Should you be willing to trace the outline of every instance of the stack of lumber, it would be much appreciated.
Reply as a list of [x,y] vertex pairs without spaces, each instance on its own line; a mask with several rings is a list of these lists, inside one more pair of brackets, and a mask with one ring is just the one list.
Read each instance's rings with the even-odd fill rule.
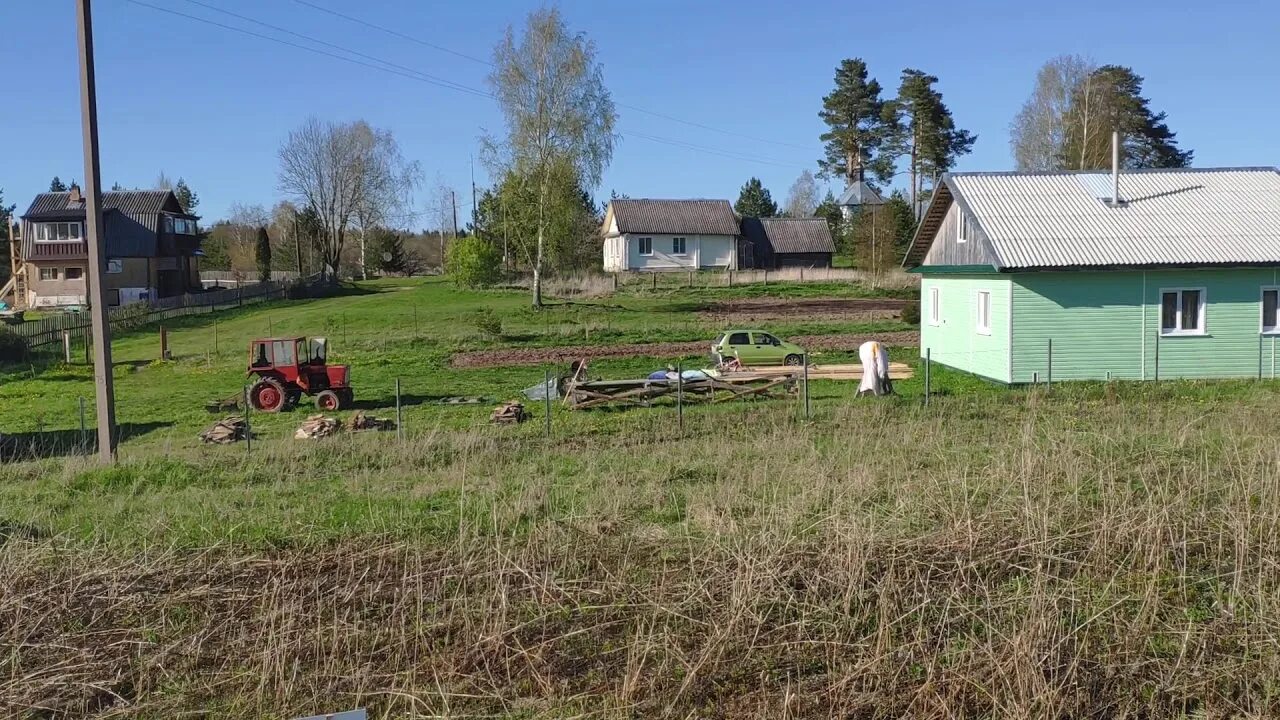
[[348,423],[349,430],[353,432],[373,430],[378,431],[395,430],[395,423],[392,419],[373,417],[360,411],[355,413]]
[[299,427],[295,433],[295,439],[313,439],[325,437],[336,434],[342,430],[342,424],[338,419],[320,415],[314,415],[307,418]]
[[505,403],[494,410],[491,415],[490,422],[496,424],[517,424],[526,421],[529,417],[522,403],[512,401]]
[[[818,365],[814,364],[809,366],[808,376],[810,380],[861,381],[863,373],[862,364]],[[725,379],[749,376],[760,376],[777,377],[782,376],[803,377],[803,367],[791,366],[775,366],[771,367],[759,367],[733,371],[724,375]],[[889,366],[890,379],[895,380],[904,380],[913,377],[913,369],[904,363],[891,362]]]
[[246,424],[243,417],[236,416],[229,416],[216,422],[198,435],[203,443],[229,444],[244,440],[246,436]]
[[735,373],[718,377],[707,376],[679,381],[672,379],[639,379],[574,381],[566,385],[565,404],[571,409],[584,409],[611,404],[648,406],[661,397],[683,395],[680,399],[686,402],[700,401],[721,402],[728,400],[766,397],[776,390],[794,390],[795,378],[789,375],[772,376],[747,373]]

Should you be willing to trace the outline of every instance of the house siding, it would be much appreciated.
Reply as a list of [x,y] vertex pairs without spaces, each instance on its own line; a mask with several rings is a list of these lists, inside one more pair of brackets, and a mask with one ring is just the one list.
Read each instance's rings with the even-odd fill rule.
[[[1005,383],[1010,382],[1010,338],[1012,281],[1008,275],[988,274],[961,275],[957,274],[929,275],[926,269],[921,282],[921,358],[927,354],[933,362]],[[978,309],[977,293],[983,290],[991,292],[990,334],[982,334],[977,331]],[[930,321],[930,291],[936,287],[940,293],[940,323],[934,326]]]
[[[626,269],[641,271],[669,271],[696,270],[702,268],[734,268],[734,254],[735,240],[733,236],[712,235],[626,234],[623,237],[626,249]],[[672,241],[674,237],[686,237],[685,254],[679,255],[672,253]],[[652,238],[652,255],[640,255],[638,240],[643,237]]]
[[990,253],[986,239],[976,222],[970,222],[970,235],[963,244],[958,242],[959,232],[959,216],[963,211],[958,203],[952,203],[940,225],[928,252],[923,261],[922,265],[996,265],[994,256]]
[[[1048,373],[1048,341],[1053,340],[1052,372],[1054,380],[1155,379],[1158,362],[1160,379],[1257,377],[1260,357],[1265,378],[1276,376],[1276,337],[1260,335],[1261,288],[1278,284],[1280,272],[1269,268],[1024,273],[1013,275],[1012,381],[1025,384]],[[1174,288],[1205,288],[1205,335],[1160,336],[1161,290]]]

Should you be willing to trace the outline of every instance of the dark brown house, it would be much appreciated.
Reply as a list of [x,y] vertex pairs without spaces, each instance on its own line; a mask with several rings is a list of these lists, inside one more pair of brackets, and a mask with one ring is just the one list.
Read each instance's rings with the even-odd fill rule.
[[[104,287],[111,305],[172,296],[200,289],[198,262],[201,248],[196,216],[184,211],[173,192],[165,190],[105,192],[102,198],[105,254]],[[6,298],[12,295],[15,307],[65,307],[85,304],[88,257],[85,228],[85,202],[77,186],[67,192],[39,193],[22,218],[20,241],[12,244],[13,277],[2,293]]]
[[775,269],[784,268],[831,268],[835,246],[826,220],[822,218],[743,218],[741,222],[741,234],[743,247],[740,251],[740,257],[751,259],[743,267]]

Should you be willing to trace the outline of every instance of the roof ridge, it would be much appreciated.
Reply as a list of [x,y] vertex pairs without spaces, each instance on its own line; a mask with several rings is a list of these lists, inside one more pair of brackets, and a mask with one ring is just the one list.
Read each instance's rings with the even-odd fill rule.
[[[1026,171],[1011,170],[999,171],[969,171],[944,173],[944,177],[1024,177],[1069,176],[1111,174],[1111,169],[1094,169],[1090,170],[1060,170]],[[1147,168],[1121,169],[1121,176],[1136,174],[1193,173],[1250,172],[1268,172],[1280,174],[1280,167],[1261,165],[1257,166],[1225,166],[1174,168]]]

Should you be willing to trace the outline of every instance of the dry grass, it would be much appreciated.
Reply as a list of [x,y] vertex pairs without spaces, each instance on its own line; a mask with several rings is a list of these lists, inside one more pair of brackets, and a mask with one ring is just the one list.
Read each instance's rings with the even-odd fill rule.
[[[191,710],[222,717],[272,717],[367,704],[375,717],[587,717],[864,718],[1271,717],[1280,712],[1276,627],[1280,614],[1280,425],[1270,390],[1242,399],[1202,394],[1138,402],[1101,392],[1069,399],[1036,394],[942,401],[929,409],[871,402],[838,407],[812,427],[767,409],[752,412],[738,425],[692,423],[686,440],[672,439],[668,415],[654,415],[651,430],[554,442],[485,431],[431,433],[395,449],[380,439],[315,458],[298,445],[282,446],[238,467],[228,459],[182,490],[138,480],[69,497],[58,488],[97,477],[76,467],[11,472],[5,481],[31,487],[32,504],[100,504],[101,541],[38,537],[58,514],[33,510],[0,550],[0,714],[52,717],[172,717]],[[236,540],[255,516],[299,499],[291,485],[328,467],[378,515],[336,536],[303,526],[267,542]],[[437,504],[430,531],[383,500],[452,497]],[[295,477],[238,490],[226,482],[285,462],[300,465]],[[207,522],[211,548],[176,548],[174,526]],[[22,510],[14,495],[3,510],[13,517]]]
[[[860,270],[845,268],[786,268],[777,270],[743,270],[730,273],[705,271],[693,274],[692,287],[708,288],[785,283],[850,283],[876,290],[900,291],[918,288],[918,276],[896,269],[874,275]],[[654,281],[653,273],[619,273],[616,278],[611,274],[583,273],[549,278],[544,281],[544,292],[550,297],[587,299],[607,297],[618,290],[629,286],[639,288],[649,287]],[[660,289],[690,286],[689,273],[658,273],[657,284]],[[531,288],[531,278],[523,277],[512,282],[511,287]]]

